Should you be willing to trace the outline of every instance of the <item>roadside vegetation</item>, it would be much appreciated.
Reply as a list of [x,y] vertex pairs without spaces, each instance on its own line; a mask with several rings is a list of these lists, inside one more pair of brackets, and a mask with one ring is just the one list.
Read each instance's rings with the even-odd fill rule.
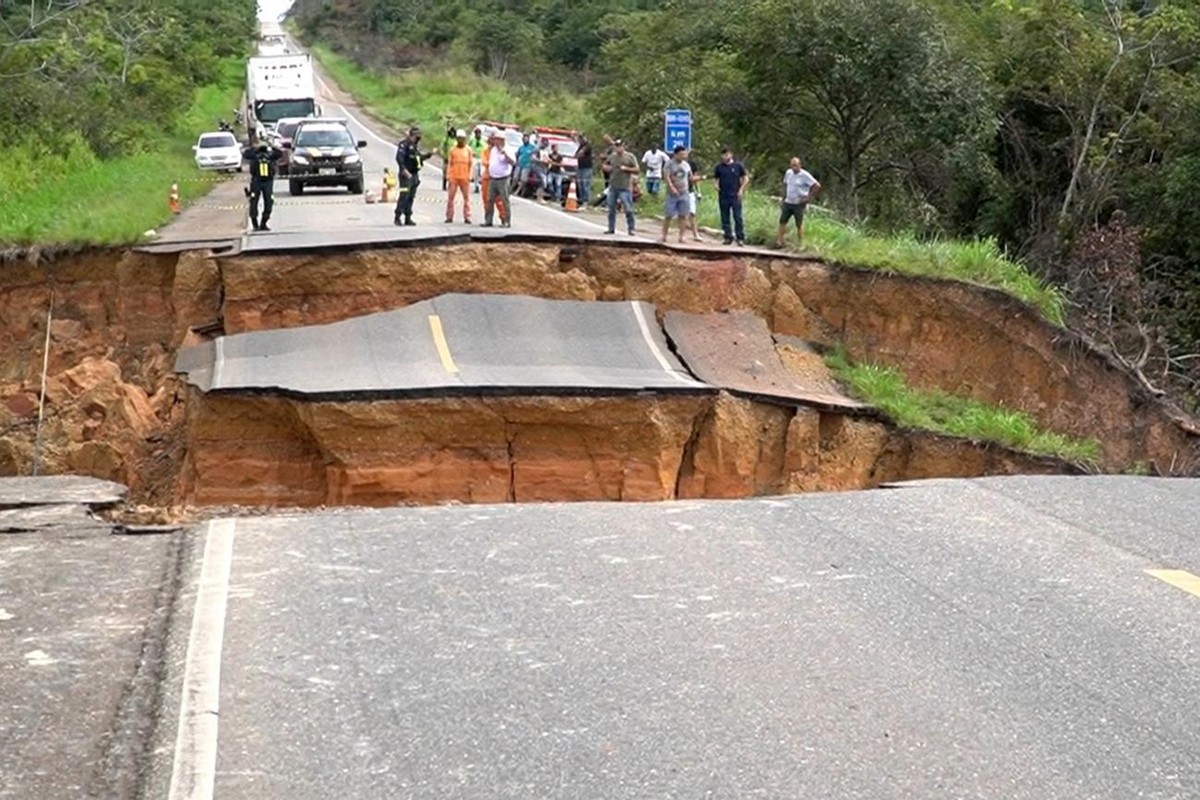
[[183,200],[199,195],[213,184],[196,180],[191,148],[200,132],[214,129],[218,118],[228,119],[239,104],[244,74],[243,59],[254,30],[254,6],[241,0],[160,0],[132,3],[125,0],[58,0],[52,3],[0,3],[0,72],[6,101],[0,104],[0,244],[107,243],[130,242],[168,218],[167,197],[172,180],[179,180]]
[[[891,272],[964,281],[1000,289],[1032,305],[1049,321],[1061,326],[1065,319],[1063,293],[1037,276],[1019,261],[1002,252],[994,239],[958,240],[947,238],[920,239],[911,231],[888,233],[870,231],[840,218],[830,209],[810,205],[805,216],[805,236],[802,248],[797,246],[794,225],[790,223],[785,242],[786,248],[812,254],[833,262]],[[748,242],[767,246],[775,241],[779,216],[779,199],[750,189],[744,201],[744,218]],[[720,228],[719,210],[711,188],[701,201],[698,220],[702,226]]]
[[[32,145],[0,153],[0,184],[9,188],[0,198],[0,241],[19,245],[88,243],[121,244],[137,242],[145,232],[171,219],[167,198],[171,182],[178,181],[183,203],[203,195],[225,176],[197,171],[191,148],[200,132],[213,129],[217,117],[227,118],[240,101],[244,72],[242,59],[232,58],[224,62],[219,83],[195,90],[191,107],[176,123],[174,129],[143,140],[144,152],[101,160],[80,140],[70,143],[65,154],[48,153]],[[33,161],[40,165],[37,174],[31,174],[26,166]]]
[[1100,444],[1094,439],[1079,439],[1039,429],[1033,420],[1025,413],[938,391],[923,391],[909,387],[900,372],[893,368],[863,363],[852,363],[843,351],[837,350],[826,356],[826,363],[854,397],[880,409],[899,426],[927,430],[987,442],[993,442],[1028,453],[1053,456],[1090,469],[1096,469],[1100,458]]
[[310,49],[337,84],[370,110],[378,118],[400,131],[413,124],[420,124],[432,141],[440,141],[446,126],[465,127],[484,120],[514,122],[522,125],[553,124],[585,130],[595,125],[580,95],[564,91],[523,92],[514,89],[501,80],[474,74],[465,66],[445,66],[434,69],[381,72],[361,67],[322,44],[313,44]]

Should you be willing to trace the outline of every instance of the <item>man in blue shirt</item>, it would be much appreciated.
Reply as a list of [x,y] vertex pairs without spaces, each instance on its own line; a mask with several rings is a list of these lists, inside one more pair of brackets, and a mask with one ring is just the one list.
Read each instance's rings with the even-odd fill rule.
[[[749,182],[749,175],[741,162],[735,160],[731,148],[724,148],[721,153],[721,161],[716,165],[713,176],[717,183],[719,207],[725,245],[732,244],[736,235],[736,241],[739,246],[745,246],[745,235],[742,202],[745,189]],[[734,220],[731,228],[731,215]]]
[[517,182],[515,188],[516,193],[521,196],[525,196],[532,168],[533,157],[537,151],[537,146],[531,142],[531,137],[528,133],[523,136],[522,144],[516,153],[517,165]]

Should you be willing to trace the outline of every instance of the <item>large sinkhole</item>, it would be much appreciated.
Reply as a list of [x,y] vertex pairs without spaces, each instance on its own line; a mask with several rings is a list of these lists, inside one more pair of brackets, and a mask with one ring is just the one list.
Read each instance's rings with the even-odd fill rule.
[[1105,471],[1147,466],[1163,474],[1189,474],[1197,465],[1197,432],[1189,421],[1146,393],[1118,364],[1005,294],[960,283],[893,276],[804,259],[555,241],[460,243],[398,248],[216,256],[207,250],[171,253],[101,250],[15,259],[0,266],[0,474],[74,473],[125,482],[136,502],[152,505],[314,505],[583,500],[652,500],[855,489],[915,478],[1071,471],[1071,465],[953,437],[898,428],[877,410],[847,396],[825,367],[821,354],[836,346],[853,358],[898,368],[910,382],[1025,411],[1049,430],[1100,440]]

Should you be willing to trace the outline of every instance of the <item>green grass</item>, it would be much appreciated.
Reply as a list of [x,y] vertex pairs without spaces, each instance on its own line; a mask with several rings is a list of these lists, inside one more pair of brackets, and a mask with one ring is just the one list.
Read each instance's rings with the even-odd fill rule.
[[482,76],[462,67],[412,70],[385,74],[362,68],[322,44],[312,44],[311,51],[338,85],[382,120],[397,128],[404,128],[415,123],[434,133],[438,142],[447,123],[465,127],[487,119],[521,125],[549,125],[584,129],[592,126],[584,99],[577,94],[560,91],[520,91],[501,81]]
[[870,364],[852,364],[842,351],[828,355],[825,361],[855,397],[880,409],[900,426],[934,431],[980,441],[994,442],[1029,453],[1054,456],[1090,468],[1095,468],[1100,459],[1100,445],[1096,439],[1078,439],[1038,429],[1029,416],[1024,413],[937,391],[921,391],[909,387],[900,373],[893,368]]
[[244,73],[240,58],[223,62],[220,83],[197,89],[192,105],[179,120],[173,133],[164,132],[159,141],[147,143],[147,152],[103,161],[96,158],[82,141],[76,141],[65,156],[45,153],[30,145],[0,151],[0,219],[0,242],[17,245],[42,244],[126,244],[138,241],[144,232],[170,220],[167,198],[172,181],[178,180],[184,202],[206,194],[219,176],[198,173],[191,148],[200,132],[214,129],[217,118],[229,118],[243,91]]
[[[1064,298],[1059,290],[1043,282],[1018,261],[1009,258],[992,239],[965,241],[941,240],[923,241],[908,233],[885,235],[871,233],[838,219],[828,211],[810,206],[805,219],[804,250],[833,262],[904,274],[936,277],[980,284],[1002,290],[1034,306],[1046,319],[1061,327],[1064,323]],[[750,190],[742,207],[749,242],[766,245],[775,241],[779,215],[778,201]],[[720,228],[719,214],[714,194],[710,189],[700,207],[700,224]],[[794,249],[796,245],[794,225],[789,228],[785,246]]]

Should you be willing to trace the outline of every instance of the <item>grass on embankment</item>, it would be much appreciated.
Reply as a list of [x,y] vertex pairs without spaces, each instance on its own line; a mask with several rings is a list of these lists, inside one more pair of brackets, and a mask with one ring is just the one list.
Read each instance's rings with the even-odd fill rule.
[[[936,277],[975,283],[1002,290],[1034,306],[1046,319],[1059,326],[1064,324],[1064,300],[1060,291],[1044,283],[1019,262],[1007,257],[992,239],[968,241],[939,240],[922,241],[910,233],[887,235],[872,233],[837,219],[827,211],[810,206],[805,218],[804,251],[837,263],[878,269],[903,274]],[[775,241],[779,216],[778,201],[759,193],[748,191],[743,206],[747,240],[755,244],[766,245]],[[715,195],[711,189],[704,197],[699,213],[700,224],[719,229],[720,221]],[[789,223],[785,247],[796,247],[794,223]]]
[[502,81],[479,75],[465,68],[449,67],[437,70],[414,70],[384,74],[362,68],[321,44],[312,44],[310,50],[341,89],[347,92],[379,118],[400,130],[416,122],[425,129],[426,138],[439,143],[447,123],[465,128],[485,120],[516,123],[523,126],[544,125],[589,129],[592,124],[583,98],[576,94],[559,91],[527,91],[516,89]]
[[994,442],[1028,453],[1053,456],[1093,469],[1100,461],[1100,445],[1096,439],[1080,439],[1040,430],[1028,414],[937,391],[922,391],[909,387],[897,369],[871,364],[853,364],[840,349],[826,356],[826,363],[856,398],[881,409],[899,426],[928,430],[979,441]]
[[178,180],[184,203],[208,192],[222,176],[198,171],[191,148],[201,132],[214,130],[218,119],[229,119],[243,92],[244,74],[242,60],[234,58],[222,62],[221,82],[197,90],[191,107],[181,117],[174,132],[164,132],[159,141],[147,144],[147,152],[101,161],[81,141],[65,156],[40,153],[30,146],[0,151],[0,242],[17,245],[42,244],[126,244],[138,241],[144,232],[169,221],[168,195],[172,181]]

